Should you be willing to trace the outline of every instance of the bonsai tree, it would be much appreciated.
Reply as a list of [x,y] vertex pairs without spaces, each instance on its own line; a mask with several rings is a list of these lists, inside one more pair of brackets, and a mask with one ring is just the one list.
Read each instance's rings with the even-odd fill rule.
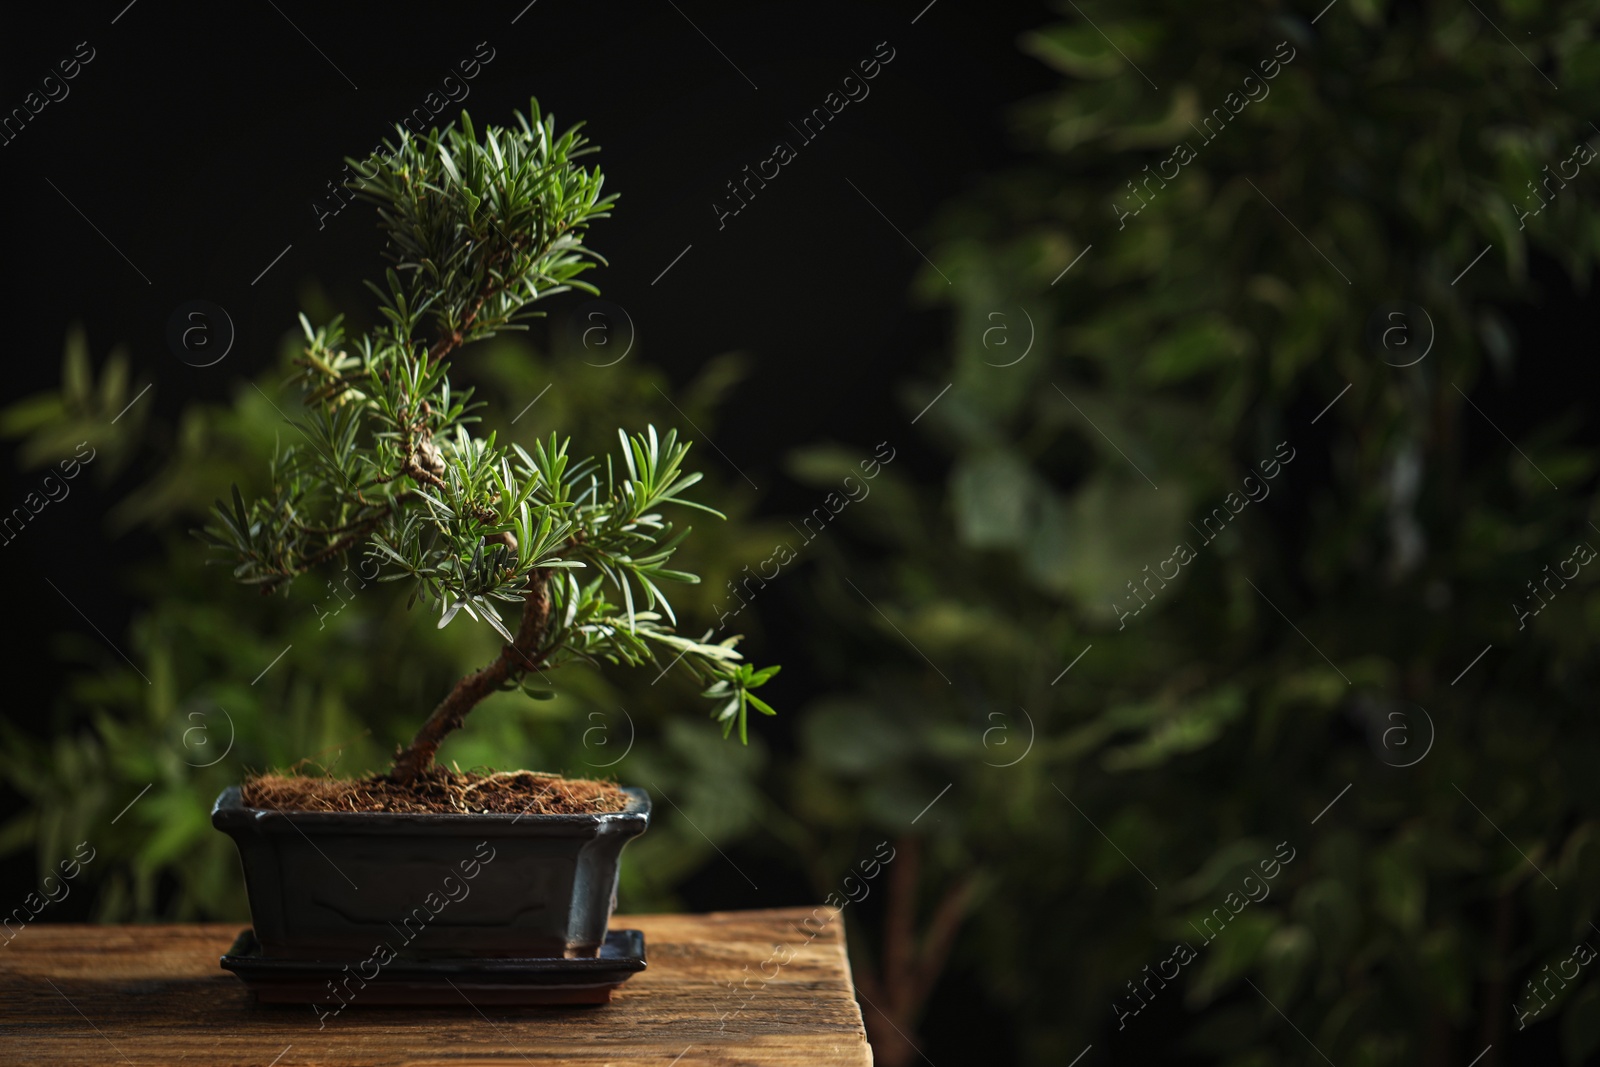
[[[682,635],[661,583],[699,580],[668,565],[689,529],[677,531],[661,512],[669,504],[724,516],[684,496],[702,477],[683,468],[690,443],[652,426],[631,435],[620,429],[620,458],[574,460],[557,434],[525,447],[473,436],[472,391],[451,388],[450,365],[462,349],[501,330],[524,329],[535,302],[573,288],[598,292],[579,277],[602,259],[583,243],[590,222],[607,216],[616,196],[602,196],[603,175],[578,161],[595,150],[575,127],[560,134],[535,101],[513,129],[488,127],[480,143],[466,112],[451,126],[420,137],[396,126],[398,139],[366,161],[352,160],[351,192],[376,204],[391,265],[376,293],[384,322],[365,336],[347,338],[341,315],[318,327],[301,315],[306,344],[296,374],[304,415],[289,420],[298,432],[272,459],[270,494],[247,502],[237,487],[198,536],[235,560],[234,577],[268,592],[289,588],[296,576],[358,555],[363,579],[412,583],[409,602],[439,607],[441,629],[464,613],[493,627],[506,642],[492,661],[458,680],[395,758],[390,778],[403,786],[428,773],[441,742],[491,692],[521,688],[536,699],[552,695],[530,678],[572,661],[684,665],[704,684],[726,738],[735,725],[746,740],[748,708],[775,713],[754,693],[778,668],[753,669],[736,650],[737,634],[714,643]],[[502,613],[519,604],[515,622]]]

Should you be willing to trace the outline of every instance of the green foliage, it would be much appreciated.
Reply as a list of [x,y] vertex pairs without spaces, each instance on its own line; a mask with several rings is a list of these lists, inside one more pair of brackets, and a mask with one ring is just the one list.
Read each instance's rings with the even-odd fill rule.
[[600,258],[582,243],[589,222],[606,216],[615,196],[601,197],[603,177],[598,168],[581,167],[576,161],[597,151],[574,127],[557,136],[553,117],[543,115],[535,99],[527,116],[517,112],[517,129],[487,127],[481,145],[465,112],[450,126],[419,138],[398,124],[398,144],[385,141],[384,149],[365,162],[349,159],[359,175],[347,183],[360,197],[376,204],[393,266],[387,276],[388,290],[367,283],[381,299],[388,341],[409,349],[424,332],[444,351],[489,336],[537,313],[527,309],[535,301],[573,287],[598,292],[578,278]]
[[[916,425],[943,460],[944,486],[921,491],[898,465],[876,482],[877,500],[844,516],[860,550],[830,544],[819,609],[842,691],[806,711],[787,804],[815,853],[832,840],[901,831],[951,781],[954,787],[916,826],[936,860],[921,899],[973,869],[991,876],[956,957],[1015,1019],[1028,1063],[1063,1063],[1117,1032],[1113,1000],[1183,939],[1202,955],[1162,997],[1182,998],[1195,1015],[1175,1041],[1226,1063],[1290,1062],[1313,1054],[1247,978],[1335,1063],[1409,1064],[1470,1055],[1515,1027],[1524,981],[1584,937],[1600,903],[1595,644],[1600,608],[1593,576],[1580,577],[1521,631],[1508,604],[1592,531],[1595,453],[1572,440],[1576,396],[1550,394],[1548,414],[1510,448],[1465,395],[1500,422],[1495,386],[1516,373],[1516,339],[1502,308],[1535,296],[1527,264],[1540,253],[1586,283],[1600,249],[1592,165],[1519,230],[1530,187],[1597,135],[1587,121],[1600,107],[1594,3],[1485,9],[1520,46],[1513,49],[1471,5],[1337,4],[1315,24],[1272,5],[1141,2],[1074,11],[1026,38],[1023,48],[1063,74],[1058,87],[1016,113],[1035,158],[951,204],[926,251],[953,284],[926,270],[917,287],[953,321],[949,365],[925,368],[903,386],[908,418],[955,383]],[[1187,921],[1217,905],[1249,865],[1285,840],[1300,852],[1265,899],[1203,948]],[[1400,370],[1365,335],[1370,316],[1393,300],[1423,305],[1439,332],[1429,359]],[[1210,543],[1196,529],[1283,441],[1298,457]],[[1527,1026],[1559,1027],[1571,1063],[1595,1049],[1593,979]],[[1197,550],[1176,578],[1142,584],[1185,541]],[[1143,185],[1186,139],[1196,158]],[[1394,722],[1406,722],[1412,749],[1382,747]],[[853,928],[858,965],[873,962],[872,938]],[[1216,107],[1227,119],[1211,138],[1195,129]],[[865,613],[845,574],[883,611]]]
[[81,327],[68,330],[62,364],[62,383],[60,391],[39,394],[16,402],[0,413],[0,437],[22,440],[17,461],[24,467],[39,467],[70,456],[78,442],[89,441],[97,457],[106,456],[94,466],[102,483],[111,481],[123,468],[145,430],[148,408],[132,404],[150,385],[134,386],[126,350],[119,347],[108,356],[97,380],[91,364],[87,338]]
[[[614,197],[601,198],[602,175],[575,162],[593,150],[574,129],[560,135],[535,104],[513,132],[490,126],[479,143],[466,113],[451,127],[419,139],[406,132],[351,185],[376,204],[392,261],[387,289],[373,286],[385,325],[358,340],[347,341],[342,315],[317,328],[302,314],[305,345],[298,362],[301,412],[289,421],[299,436],[276,450],[269,491],[248,501],[236,486],[199,536],[235,562],[234,578],[267,590],[284,588],[301,573],[360,555],[378,581],[409,581],[415,599],[439,608],[441,630],[462,611],[491,625],[518,652],[517,673],[554,668],[570,661],[655,664],[660,653],[685,664],[716,700],[725,736],[736,724],[744,741],[749,706],[771,715],[771,708],[749,694],[771,675],[740,667],[736,635],[714,643],[681,635],[662,582],[697,583],[697,575],[668,567],[688,528],[677,533],[659,510],[670,505],[723,515],[682,495],[702,479],[682,467],[690,447],[674,430],[621,436],[621,462],[571,458],[568,441],[553,434],[528,449],[471,433],[479,406],[449,379],[451,353],[531,315],[530,304],[571,287],[596,256],[582,243],[589,222],[604,216]],[[526,635],[514,634],[501,608],[537,598],[547,599],[549,622]],[[575,568],[598,575],[580,583]]]

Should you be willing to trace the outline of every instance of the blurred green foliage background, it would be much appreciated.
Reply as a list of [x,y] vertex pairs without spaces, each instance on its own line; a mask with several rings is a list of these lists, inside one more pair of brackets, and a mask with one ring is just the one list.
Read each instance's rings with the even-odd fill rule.
[[[679,809],[628,850],[624,907],[671,907],[696,871],[733,879],[710,842],[804,871],[819,899],[882,839],[898,849],[876,896],[848,914],[857,977],[879,1062],[907,1064],[980,1019],[993,1056],[1033,1064],[1065,1064],[1092,1042],[1112,1057],[1249,1066],[1327,1058],[1342,1065],[1495,1062],[1585,1062],[1600,1048],[1600,983],[1585,972],[1524,1023],[1532,980],[1595,932],[1600,876],[1595,575],[1585,569],[1532,618],[1529,588],[1596,531],[1592,338],[1537,352],[1520,337],[1589,286],[1600,240],[1595,168],[1549,183],[1600,137],[1600,3],[1469,5],[1341,0],[1319,14],[1273,3],[1141,1],[1081,13],[1071,4],[1019,46],[1060,74],[1059,88],[1014,113],[1033,158],[954,201],[926,234],[917,298],[948,313],[948,346],[906,367],[899,459],[815,542],[795,575],[811,617],[771,644],[804,644],[825,698],[781,709],[793,744],[732,746],[679,709],[696,706],[683,679],[569,674],[553,703],[497,696],[444,749],[448,761],[590,773],[638,740],[609,773],[668,795]],[[175,428],[109,420],[143,384],[70,343],[63,392],[10,407],[3,426],[43,462],[85,437],[162,455],[162,471],[110,517],[164,531],[165,553],[132,576],[148,603],[125,642],[150,684],[85,635],[61,638],[77,664],[62,727],[43,744],[11,732],[0,771],[33,805],[0,839],[50,862],[79,838],[104,839],[97,913],[107,919],[243,915],[232,845],[206,825],[210,801],[245,766],[377,767],[437,692],[492,651],[492,633],[406,615],[385,589],[364,591],[321,630],[314,587],[263,600],[207,569],[184,529],[231,480],[253,487],[281,419],[248,383],[230,405],[192,408]],[[469,371],[498,429],[547,381],[556,383],[527,420],[602,448],[617,426],[677,423],[643,357],[597,370],[572,353],[503,340],[474,355]],[[791,535],[783,515],[697,525],[683,564],[705,575],[682,614],[707,619],[728,578]],[[724,357],[673,400],[713,434],[719,404],[777,402],[738,394],[740,362]],[[789,469],[822,498],[866,456],[819,440],[793,449]],[[1293,853],[1258,904],[1224,903],[1283,841]],[[1198,953],[1165,988],[1138,984],[1182,941]],[[1261,502],[1230,507],[1268,459],[1292,451]],[[1143,584],[1183,543],[1195,554],[1172,579]],[[1404,340],[1381,341],[1399,303],[1414,305]],[[116,837],[95,830],[150,782]],[[1209,943],[1200,924],[1222,906],[1234,916]],[[237,731],[229,757],[207,768],[226,723]],[[1199,526],[1220,507],[1231,516],[1214,542]]]

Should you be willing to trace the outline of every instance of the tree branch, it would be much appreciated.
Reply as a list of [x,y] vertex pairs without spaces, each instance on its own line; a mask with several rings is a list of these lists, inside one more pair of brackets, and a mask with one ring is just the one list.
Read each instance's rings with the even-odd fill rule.
[[969,874],[948,890],[939,903],[924,935],[918,956],[916,971],[909,981],[912,988],[908,994],[909,1014],[913,1018],[919,1013],[943,969],[977,887],[977,877]]
[[537,668],[552,650],[539,648],[547,632],[551,607],[548,570],[537,569],[530,573],[521,620],[513,642],[503,646],[499,654],[490,664],[460,679],[451,691],[435,708],[409,745],[396,754],[390,777],[403,784],[412,782],[431,767],[438,748],[448,734],[459,728],[472,709],[506,682]]
[[863,1013],[876,1061],[884,1067],[907,1067],[919,1054],[910,1035],[943,969],[977,887],[977,877],[968,874],[944,892],[921,938],[917,938],[917,890],[922,864],[922,839],[908,836],[895,842],[895,858],[890,876],[881,961],[876,971],[868,964],[855,967],[857,985],[875,1014]]
[[[442,336],[429,348],[428,356],[429,362],[439,362],[465,343],[484,305],[490,299],[511,290],[513,282],[527,272],[509,272],[501,283],[488,285],[481,291],[463,319],[460,328]],[[553,251],[555,244],[570,227],[563,223],[557,225],[554,231],[529,261],[530,267],[540,262]],[[518,240],[501,234],[507,243],[507,249],[498,251],[489,262],[491,267],[518,251]]]
[[914,937],[922,843],[919,837],[906,837],[897,842],[895,856],[897,861],[891,869],[885,920],[884,947],[881,976],[889,1011],[898,1024],[904,1022],[903,999],[911,978],[915,950]]
[[380,512],[334,530],[322,530],[310,527],[300,526],[303,531],[329,537],[344,533],[342,537],[332,541],[311,555],[294,562],[283,560],[271,578],[263,582],[263,592],[268,592],[344,552],[353,547],[393,512],[392,501]]

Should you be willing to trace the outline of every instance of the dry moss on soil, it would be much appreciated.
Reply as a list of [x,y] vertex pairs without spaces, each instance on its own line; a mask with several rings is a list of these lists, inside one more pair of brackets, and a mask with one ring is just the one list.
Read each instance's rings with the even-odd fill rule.
[[557,776],[529,771],[507,771],[484,774],[466,773],[435,767],[408,785],[401,785],[382,774],[356,779],[269,774],[247,777],[241,789],[243,803],[248,807],[282,811],[430,813],[585,814],[619,812],[627,806],[630,798],[615,783]]

